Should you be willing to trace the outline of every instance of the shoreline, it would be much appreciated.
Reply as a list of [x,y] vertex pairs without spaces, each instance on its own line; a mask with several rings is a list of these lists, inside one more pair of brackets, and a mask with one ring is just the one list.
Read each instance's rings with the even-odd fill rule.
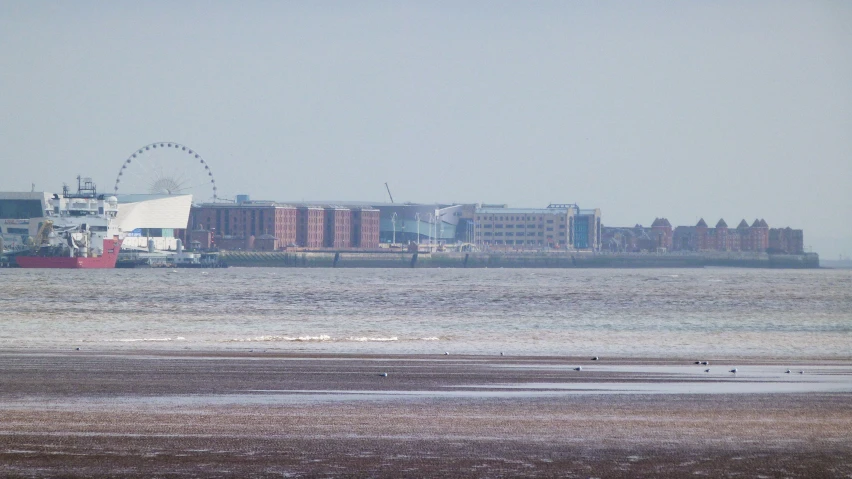
[[[693,364],[702,359],[543,357],[266,353],[206,351],[2,351],[0,358],[0,475],[12,477],[112,477],[242,477],[246,476],[501,477],[535,476],[668,477],[733,474],[805,477],[852,475],[852,360],[754,361],[709,359],[710,366]],[[806,374],[786,374],[781,368],[802,367]],[[825,384],[840,385],[838,390],[825,390]],[[739,373],[725,372],[735,362]],[[705,378],[704,367],[716,370]]]

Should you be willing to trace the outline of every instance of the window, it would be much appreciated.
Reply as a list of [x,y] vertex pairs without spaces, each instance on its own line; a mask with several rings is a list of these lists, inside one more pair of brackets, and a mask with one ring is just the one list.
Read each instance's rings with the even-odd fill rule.
[[560,224],[559,227],[561,229],[565,229],[566,227],[566,225],[564,224]]
[[502,224],[495,224],[495,227],[498,228],[502,228],[505,226]]
[[547,226],[546,231],[553,231],[553,228],[552,227],[548,227]]
[[496,236],[503,236],[503,233],[501,232],[497,232],[493,235]]
[[492,233],[490,232],[486,232],[485,231],[484,236],[492,236]]
[[493,224],[484,224],[483,227],[486,228],[492,228],[493,226]]
[[504,227],[507,228],[514,228],[514,225],[510,224],[508,224]]
[[552,224],[554,221],[552,219],[548,219],[547,222],[548,224]]
[[514,236],[514,233],[512,232],[508,232],[504,235],[507,236]]

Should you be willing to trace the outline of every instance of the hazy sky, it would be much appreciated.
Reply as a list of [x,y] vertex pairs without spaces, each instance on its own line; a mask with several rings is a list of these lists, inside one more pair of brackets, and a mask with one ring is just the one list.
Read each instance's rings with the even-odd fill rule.
[[390,183],[396,201],[506,203],[518,207],[542,207],[551,202],[577,202],[583,207],[601,207],[605,225],[649,224],[657,216],[666,216],[675,224],[693,224],[702,216],[712,225],[723,216],[732,227],[743,218],[805,229],[805,243],[828,259],[852,253],[852,2],[645,2],[472,2],[112,2],[0,1],[0,191],[56,190],[82,173],[110,190],[123,160],[138,147],[159,140],[179,141],[200,151],[215,173],[221,197],[247,192],[257,199],[386,201],[385,182]]

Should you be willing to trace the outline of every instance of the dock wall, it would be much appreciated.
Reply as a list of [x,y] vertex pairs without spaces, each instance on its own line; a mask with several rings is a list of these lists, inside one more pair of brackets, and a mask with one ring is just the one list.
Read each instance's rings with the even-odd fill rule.
[[226,252],[220,253],[221,260],[232,266],[292,267],[383,268],[682,268],[731,267],[798,269],[819,268],[819,257],[815,254],[791,255],[780,255],[737,253],[653,254],[602,254],[561,252],[557,253],[367,253],[341,251],[337,252]]

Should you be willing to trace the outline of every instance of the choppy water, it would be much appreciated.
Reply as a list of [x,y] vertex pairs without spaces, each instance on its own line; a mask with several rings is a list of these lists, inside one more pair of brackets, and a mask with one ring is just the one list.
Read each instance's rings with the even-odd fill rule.
[[324,352],[493,354],[642,356],[659,357],[852,357],[852,270],[785,271],[732,269],[646,270],[605,270],[433,269],[427,270],[230,268],[223,270],[0,270],[0,348],[80,348],[106,350],[152,349],[317,351]]

